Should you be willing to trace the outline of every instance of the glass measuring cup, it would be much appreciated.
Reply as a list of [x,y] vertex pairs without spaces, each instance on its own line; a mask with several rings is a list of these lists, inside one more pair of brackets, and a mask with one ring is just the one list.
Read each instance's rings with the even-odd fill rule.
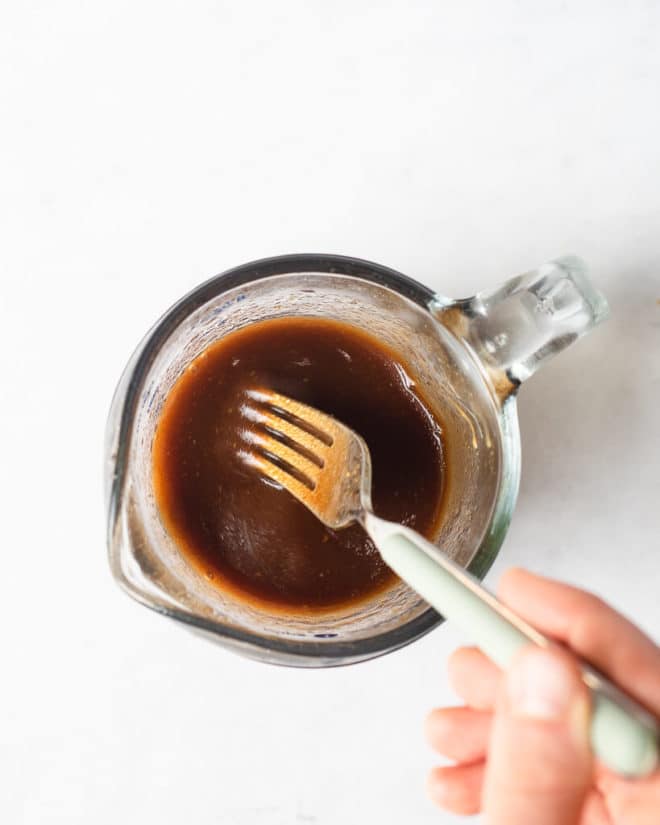
[[151,475],[153,438],[164,399],[182,372],[207,346],[238,328],[269,318],[297,315],[332,318],[364,328],[400,353],[424,388],[424,395],[440,413],[445,435],[446,485],[442,520],[435,543],[462,566],[481,578],[494,560],[508,527],[518,491],[520,451],[515,399],[518,386],[544,362],[607,316],[607,302],[588,282],[581,261],[566,257],[504,284],[500,289],[460,301],[449,300],[397,272],[369,262],[337,256],[295,255],[258,261],[226,272],[193,290],[166,313],[142,341],[121,378],[109,415],[106,451],[106,486],[109,558],[113,574],[120,585],[143,604],[180,621],[231,648],[263,661],[300,666],[330,666],[364,660],[396,649],[421,636],[439,623],[442,618],[402,582],[358,605],[306,615],[285,614],[248,604],[212,585],[187,562],[163,527],[156,505]]

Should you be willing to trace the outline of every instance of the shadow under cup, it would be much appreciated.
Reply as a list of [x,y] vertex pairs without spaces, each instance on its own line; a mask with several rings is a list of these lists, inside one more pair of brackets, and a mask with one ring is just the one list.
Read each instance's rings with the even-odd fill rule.
[[307,615],[288,615],[240,601],[209,583],[178,550],[162,524],[155,497],[152,476],[152,448],[159,415],[167,395],[188,364],[211,344],[236,330],[262,320],[286,316],[326,317],[362,328],[401,354],[438,417],[443,430],[446,468],[441,522],[435,542],[459,564],[482,577],[495,557],[506,530],[518,486],[519,452],[514,402],[500,407],[471,353],[429,313],[432,292],[397,273],[375,265],[337,257],[291,256],[245,266],[204,284],[177,304],[149,333],[126,370],[116,394],[109,422],[107,474],[110,560],[115,577],[130,594],[147,605],[211,635],[219,642],[262,661],[301,666],[328,666],[364,660],[401,647],[436,626],[442,618],[402,582],[356,605]]

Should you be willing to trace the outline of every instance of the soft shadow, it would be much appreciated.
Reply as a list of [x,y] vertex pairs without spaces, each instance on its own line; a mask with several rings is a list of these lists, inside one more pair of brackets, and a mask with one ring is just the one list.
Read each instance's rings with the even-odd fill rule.
[[532,507],[540,514],[539,499],[552,498],[553,507],[591,488],[602,489],[604,473],[609,475],[615,485],[618,463],[640,460],[642,464],[648,462],[649,435],[643,424],[656,393],[651,385],[652,362],[660,358],[660,277],[631,277],[621,279],[618,290],[607,290],[613,317],[548,363],[519,390],[519,406],[522,446],[522,472],[519,511]]

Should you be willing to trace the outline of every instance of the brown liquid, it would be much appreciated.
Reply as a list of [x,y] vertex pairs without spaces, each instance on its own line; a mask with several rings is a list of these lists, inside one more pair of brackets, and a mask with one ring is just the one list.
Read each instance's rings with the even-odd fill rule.
[[341,322],[309,318],[285,318],[260,322],[229,335],[201,354],[179,379],[166,400],[154,442],[154,481],[157,500],[165,526],[184,555],[220,588],[251,602],[262,602],[291,611],[335,606],[367,597],[396,581],[360,525],[332,531],[286,491],[265,480],[237,457],[238,432],[246,426],[240,410],[247,388],[269,388],[328,412],[363,436],[370,450],[373,469],[373,501],[376,514],[408,525],[431,538],[438,523],[443,481],[443,459],[439,425],[413,383],[415,378],[397,355],[367,333]]

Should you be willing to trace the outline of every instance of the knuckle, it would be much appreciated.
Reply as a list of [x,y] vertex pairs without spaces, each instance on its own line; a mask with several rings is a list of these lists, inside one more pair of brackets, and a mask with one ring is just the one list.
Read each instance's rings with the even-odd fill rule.
[[593,644],[594,639],[598,637],[598,630],[602,627],[604,619],[610,615],[612,609],[599,597],[591,593],[582,595],[577,606],[576,615],[570,626],[569,637],[576,647],[583,648]]

